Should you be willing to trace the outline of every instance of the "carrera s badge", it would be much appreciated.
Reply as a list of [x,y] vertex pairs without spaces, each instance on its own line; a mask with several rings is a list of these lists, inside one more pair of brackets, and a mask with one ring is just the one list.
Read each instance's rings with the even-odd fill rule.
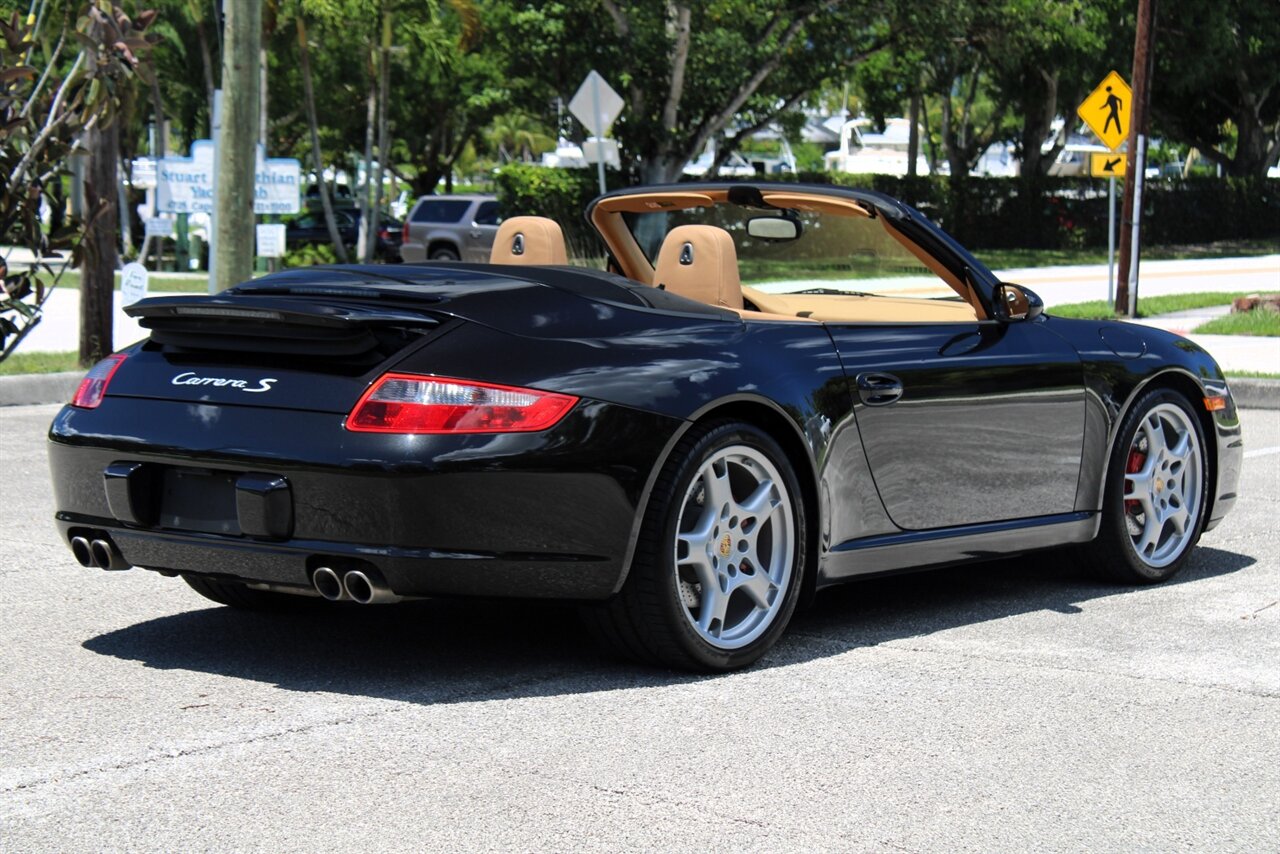
[[174,377],[170,382],[174,385],[206,386],[234,388],[249,393],[260,393],[270,391],[272,384],[280,381],[276,378],[261,378],[257,380],[257,386],[251,387],[249,381],[237,379],[214,377],[201,377],[192,372],[184,372]]

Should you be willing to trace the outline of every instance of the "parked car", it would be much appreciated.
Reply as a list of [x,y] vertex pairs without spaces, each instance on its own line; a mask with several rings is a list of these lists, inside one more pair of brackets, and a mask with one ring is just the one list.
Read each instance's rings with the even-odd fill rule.
[[1243,450],[1238,412],[1220,366],[1194,341],[1153,327],[1051,316],[1031,289],[1003,281],[913,208],[878,193],[807,185],[692,183],[612,192],[593,201],[587,213],[608,249],[612,272],[567,267],[559,224],[530,216],[504,222],[487,263],[301,268],[265,276],[214,296],[154,297],[129,306],[150,337],[95,365],[51,425],[49,451],[59,532],[81,565],[176,574],[213,602],[263,611],[336,601],[378,605],[409,597],[469,595],[577,600],[599,636],[631,656],[669,666],[718,672],[751,664],[778,640],[797,606],[824,587],[863,577],[1059,547],[1124,585],[1164,582],[1185,566],[1202,532],[1218,524],[1235,504]]
[[[309,244],[322,244],[331,245],[332,241],[323,213],[316,211],[302,214],[286,222],[286,245],[290,249]],[[375,257],[389,261],[399,261],[403,224],[395,220],[379,218]],[[357,245],[361,215],[359,210],[334,210],[335,223],[344,244],[351,250]]]
[[406,262],[436,261],[454,261],[483,262],[488,260],[493,241],[502,220],[496,196],[482,194],[461,194],[445,196],[423,196],[418,199],[404,222],[401,255]]

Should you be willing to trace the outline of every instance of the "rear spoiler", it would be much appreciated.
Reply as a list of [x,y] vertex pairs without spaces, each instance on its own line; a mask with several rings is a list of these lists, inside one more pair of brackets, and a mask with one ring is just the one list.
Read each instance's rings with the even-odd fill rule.
[[432,315],[408,309],[309,298],[238,295],[197,297],[174,296],[145,299],[125,308],[126,314],[139,319],[141,327],[150,330],[150,339],[158,344],[186,349],[246,351],[326,356],[350,356],[368,352],[379,346],[378,329],[433,328],[441,321]]

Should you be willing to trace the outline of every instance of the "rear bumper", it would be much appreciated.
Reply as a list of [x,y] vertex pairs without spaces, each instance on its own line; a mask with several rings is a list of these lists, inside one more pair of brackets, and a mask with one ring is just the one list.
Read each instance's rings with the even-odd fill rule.
[[[306,588],[316,567],[372,566],[399,596],[467,595],[593,599],[607,597],[621,585],[651,474],[679,420],[585,399],[559,425],[543,433],[452,437],[351,434],[341,428],[341,415],[231,406],[208,407],[144,399],[108,398],[98,410],[63,409],[51,427],[49,453],[57,505],[56,520],[65,542],[76,535],[107,535],[128,563],[144,568]],[[134,508],[150,501],[156,513],[124,513],[117,481],[113,503],[108,475],[132,464],[154,471],[210,471],[214,486],[267,475],[287,482],[287,524],[251,524],[238,495],[209,505],[232,508],[214,519],[187,525],[181,512],[164,511],[165,477],[148,477]]]
[[108,539],[131,565],[152,570],[298,588],[299,592],[312,590],[311,574],[319,567],[376,569],[394,593],[403,596],[477,596],[573,599],[604,599],[613,593],[623,568],[617,556],[453,552],[427,548],[408,548],[369,543],[341,543],[298,539],[266,542],[228,536],[125,528],[115,520],[91,518],[60,511],[55,519],[65,542],[76,536]]

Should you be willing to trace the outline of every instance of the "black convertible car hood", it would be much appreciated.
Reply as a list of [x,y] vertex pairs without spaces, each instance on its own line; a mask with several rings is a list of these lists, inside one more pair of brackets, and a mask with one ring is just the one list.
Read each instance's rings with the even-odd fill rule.
[[398,306],[438,316],[458,317],[513,333],[541,337],[576,337],[620,312],[661,313],[738,323],[736,313],[637,283],[614,274],[574,267],[520,267],[472,264],[457,266],[430,263],[421,265],[317,267],[287,271],[242,284],[226,292],[226,298],[268,295],[375,302],[380,306]]

